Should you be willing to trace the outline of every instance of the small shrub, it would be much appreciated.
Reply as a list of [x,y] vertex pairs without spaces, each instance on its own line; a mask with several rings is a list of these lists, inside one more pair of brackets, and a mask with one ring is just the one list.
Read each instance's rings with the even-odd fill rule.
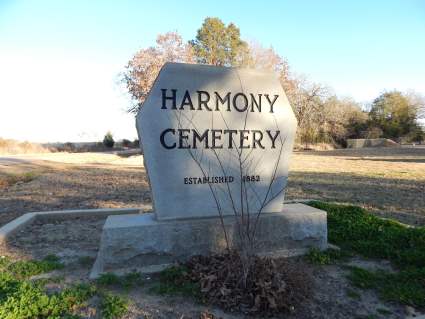
[[122,146],[125,147],[131,147],[132,142],[131,141],[127,139],[123,139],[122,142]]
[[96,282],[101,285],[108,286],[112,285],[116,285],[120,283],[120,278],[116,275],[113,273],[103,273],[97,278]]
[[128,302],[122,298],[118,296],[109,294],[105,294],[103,297],[101,305],[101,310],[103,318],[108,319],[114,319],[119,318],[126,314],[128,310]]
[[60,298],[63,302],[66,305],[67,309],[72,309],[76,307],[79,307],[83,305],[85,301],[94,296],[96,292],[96,287],[92,285],[84,284],[79,284],[72,287],[66,289],[60,293]]
[[113,136],[111,132],[107,132],[105,136],[104,135],[103,144],[105,147],[112,148],[114,146],[115,142],[113,138]]

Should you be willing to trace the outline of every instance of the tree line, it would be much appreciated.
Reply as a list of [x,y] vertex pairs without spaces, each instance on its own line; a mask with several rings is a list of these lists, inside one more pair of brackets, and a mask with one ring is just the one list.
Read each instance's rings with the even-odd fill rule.
[[395,90],[382,93],[370,105],[362,105],[351,98],[338,98],[329,87],[311,81],[292,71],[287,60],[281,56],[271,47],[266,48],[257,42],[247,42],[241,39],[239,28],[234,23],[225,24],[219,18],[207,17],[197,31],[195,39],[185,42],[177,31],[157,35],[156,45],[139,50],[128,63],[122,77],[135,103],[127,111],[135,114],[142,105],[162,66],[167,62],[197,63],[213,65],[251,68],[272,71],[277,74],[298,120],[297,142],[303,144],[324,142],[344,146],[348,138],[378,138],[382,137],[394,139],[400,142],[422,142],[425,138],[424,129],[418,121],[425,118],[425,97],[416,93],[405,93]]

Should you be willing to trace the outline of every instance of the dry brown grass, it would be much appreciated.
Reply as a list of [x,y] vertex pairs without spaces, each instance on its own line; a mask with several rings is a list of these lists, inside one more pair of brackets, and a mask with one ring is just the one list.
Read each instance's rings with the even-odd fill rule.
[[316,152],[296,152],[291,157],[289,185],[287,193],[288,199],[312,198],[357,204],[372,210],[388,212],[402,212],[425,215],[425,148],[402,147],[404,148],[382,148],[350,149]]
[[35,153],[47,153],[51,151],[47,148],[42,146],[42,145],[35,143],[26,142],[21,142],[14,140],[10,139],[6,139],[0,138],[0,155],[20,154]]
[[3,188],[9,187],[15,184],[22,183],[26,183],[31,181],[36,177],[36,173],[32,172],[25,172],[27,173],[17,174],[0,175],[0,190]]
[[[35,172],[38,176],[29,182],[14,184],[0,189],[0,225],[18,216],[31,211],[85,208],[136,207],[143,203],[148,204],[151,199],[148,181],[143,165],[142,156],[122,157],[112,154],[86,153],[50,153],[0,157],[0,176],[12,175],[21,176],[29,172]],[[425,148],[385,148],[381,149],[353,149],[324,151],[294,152],[290,162],[290,175],[285,199],[317,199],[357,204],[375,211],[381,211],[386,213],[401,212],[425,216]]]

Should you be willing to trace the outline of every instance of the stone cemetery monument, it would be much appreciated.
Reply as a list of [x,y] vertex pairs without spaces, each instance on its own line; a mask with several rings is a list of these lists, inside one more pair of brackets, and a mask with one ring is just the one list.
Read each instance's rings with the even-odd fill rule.
[[288,176],[288,166],[295,136],[297,122],[290,105],[277,77],[273,74],[254,70],[174,63],[167,63],[161,70],[150,92],[137,116],[137,128],[144,155],[144,163],[150,182],[153,200],[153,212],[131,215],[109,216],[104,226],[98,257],[92,272],[92,278],[102,272],[124,267],[133,267],[143,271],[154,271],[179,260],[184,260],[193,255],[221,252],[236,245],[240,239],[238,235],[241,225],[250,230],[255,239],[255,252],[262,255],[285,256],[302,253],[311,247],[322,249],[327,247],[327,231],[326,212],[301,204],[283,204]]

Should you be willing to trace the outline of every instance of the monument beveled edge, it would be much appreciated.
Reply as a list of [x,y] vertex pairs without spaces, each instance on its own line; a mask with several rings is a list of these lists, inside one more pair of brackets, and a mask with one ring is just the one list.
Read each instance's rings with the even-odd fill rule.
[[158,220],[218,216],[219,212],[224,215],[233,215],[237,212],[281,212],[283,207],[284,193],[288,175],[288,165],[296,130],[296,119],[278,79],[273,73],[247,69],[221,67],[175,63],[166,63],[161,70],[150,92],[137,116],[137,128],[144,155],[144,161],[151,187],[154,211]]

